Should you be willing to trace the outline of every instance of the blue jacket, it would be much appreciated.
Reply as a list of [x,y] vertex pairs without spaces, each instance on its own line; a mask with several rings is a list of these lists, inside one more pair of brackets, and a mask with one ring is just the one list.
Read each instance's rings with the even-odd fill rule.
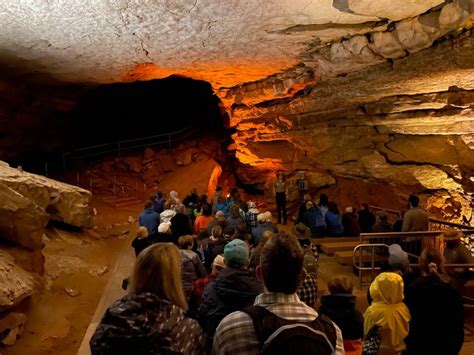
[[324,230],[326,226],[325,221],[323,215],[319,209],[315,207],[311,207],[310,209],[306,210],[303,214],[303,222],[306,226],[310,228],[312,234],[320,234],[325,231]]
[[341,216],[330,211],[327,211],[325,215],[325,219],[327,226],[327,230],[329,234],[338,235],[339,235],[344,233],[344,229],[341,220]]
[[139,225],[147,228],[149,234],[151,234],[156,233],[160,222],[160,215],[151,208],[147,208],[149,209],[146,209],[140,214],[139,219]]

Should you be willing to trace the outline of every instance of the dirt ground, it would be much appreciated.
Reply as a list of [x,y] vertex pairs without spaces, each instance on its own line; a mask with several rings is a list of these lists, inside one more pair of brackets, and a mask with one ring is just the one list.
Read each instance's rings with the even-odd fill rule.
[[17,311],[24,311],[28,317],[23,333],[17,342],[11,347],[0,349],[0,354],[6,355],[45,354],[75,354],[89,324],[121,250],[129,245],[134,236],[137,226],[136,222],[130,223],[129,216],[135,218],[142,209],[142,204],[115,209],[95,198],[92,204],[98,212],[95,223],[97,227],[92,233],[83,231],[60,229],[56,227],[49,228],[43,251],[45,258],[45,290],[37,293]]

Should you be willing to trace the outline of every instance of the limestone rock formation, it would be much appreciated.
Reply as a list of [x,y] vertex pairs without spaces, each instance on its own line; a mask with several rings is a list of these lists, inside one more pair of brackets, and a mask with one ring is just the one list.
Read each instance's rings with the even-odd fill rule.
[[16,305],[26,298],[32,295],[33,292],[34,282],[33,276],[16,265],[12,256],[4,251],[0,250],[0,311],[3,311]]
[[9,167],[6,163],[0,161],[0,182],[27,198],[33,201],[48,213],[51,219],[60,221],[74,226],[83,227],[91,226],[92,218],[90,207],[91,193],[87,190],[44,177],[39,175],[33,174]]
[[43,208],[39,207],[36,203],[13,190],[3,183],[0,183],[0,239],[4,239],[12,241],[21,246],[31,249],[37,249],[41,247],[42,239],[45,227],[48,222],[49,218]]
[[10,346],[14,344],[23,331],[23,328],[26,321],[26,315],[22,313],[12,312],[0,318],[0,344]]

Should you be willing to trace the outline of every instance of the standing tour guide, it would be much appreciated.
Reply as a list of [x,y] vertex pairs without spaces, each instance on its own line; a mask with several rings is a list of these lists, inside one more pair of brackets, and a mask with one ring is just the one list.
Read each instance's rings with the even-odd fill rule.
[[286,195],[287,189],[283,174],[279,171],[277,174],[277,180],[275,183],[274,188],[277,208],[278,220],[278,224],[281,224],[283,218],[283,224],[286,224],[287,220],[286,203]]

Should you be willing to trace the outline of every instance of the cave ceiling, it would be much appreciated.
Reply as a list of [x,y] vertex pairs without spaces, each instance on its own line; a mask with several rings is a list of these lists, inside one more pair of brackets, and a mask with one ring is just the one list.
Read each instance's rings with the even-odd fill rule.
[[[154,79],[176,74],[209,81],[215,89],[233,87],[242,83],[256,81],[304,65],[308,75],[318,78],[320,75],[354,71],[366,65],[378,63],[392,57],[399,57],[428,46],[437,38],[454,29],[466,27],[472,14],[472,2],[458,1],[448,4],[441,0],[405,0],[402,7],[396,1],[368,0],[244,0],[237,1],[205,0],[158,1],[28,0],[19,1],[0,0],[0,20],[3,26],[0,35],[0,62],[12,72],[18,72],[26,77],[51,78],[77,83],[105,83]],[[370,46],[357,35],[364,35],[373,39]],[[356,55],[358,59],[342,62],[350,55]],[[417,17],[424,14],[426,18],[420,22]]]

